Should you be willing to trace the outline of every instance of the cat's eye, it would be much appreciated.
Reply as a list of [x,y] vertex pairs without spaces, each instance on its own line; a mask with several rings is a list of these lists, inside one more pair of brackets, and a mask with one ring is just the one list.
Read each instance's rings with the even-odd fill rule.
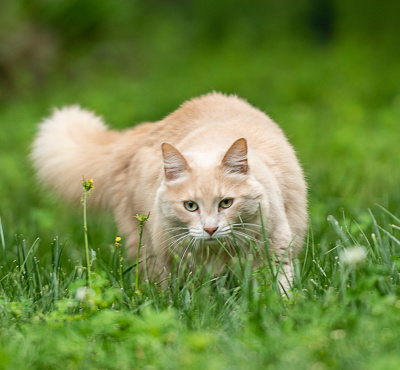
[[186,201],[184,202],[184,206],[188,211],[192,212],[196,211],[199,207],[198,207],[197,203],[196,203],[193,201]]
[[226,198],[222,200],[221,200],[219,204],[219,207],[225,209],[231,207],[231,206],[233,203],[233,199],[231,198]]

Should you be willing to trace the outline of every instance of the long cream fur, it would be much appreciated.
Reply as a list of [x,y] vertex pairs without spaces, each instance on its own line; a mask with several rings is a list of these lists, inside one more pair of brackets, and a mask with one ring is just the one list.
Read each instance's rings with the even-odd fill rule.
[[[82,194],[81,176],[94,179],[95,188],[89,198],[92,205],[112,208],[121,232],[127,237],[131,256],[136,257],[138,241],[138,225],[133,215],[151,211],[151,215],[146,227],[146,256],[157,256],[152,263],[154,272],[170,268],[170,254],[165,252],[170,241],[175,252],[183,256],[189,248],[201,258],[208,243],[215,246],[215,238],[228,239],[229,224],[238,224],[238,213],[247,221],[254,240],[260,238],[259,204],[274,254],[283,260],[284,270],[290,281],[292,275],[291,260],[297,256],[302,246],[307,224],[306,186],[303,174],[294,151],[281,130],[269,117],[240,98],[215,92],[186,102],[178,109],[162,120],[154,123],[145,123],[125,131],[109,130],[100,117],[76,106],[55,110],[51,116],[42,122],[33,145],[32,158],[39,177],[43,183],[52,187],[63,196],[77,202]],[[194,201],[200,207],[194,213],[184,208],[185,201]],[[233,198],[233,204],[226,210],[217,203],[226,198]],[[281,282],[286,289],[289,283],[282,275]],[[207,235],[216,228],[216,236]],[[238,238],[245,244],[244,239],[238,231]]]

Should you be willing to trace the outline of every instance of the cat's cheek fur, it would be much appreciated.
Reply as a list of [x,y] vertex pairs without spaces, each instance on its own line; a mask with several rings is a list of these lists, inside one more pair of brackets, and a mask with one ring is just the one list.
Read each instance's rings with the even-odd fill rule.
[[244,220],[248,220],[248,222],[255,219],[259,219],[260,213],[260,208],[265,211],[265,216],[268,216],[269,212],[269,198],[268,193],[265,189],[253,176],[249,176],[246,182],[247,191],[242,195],[240,212],[241,216]]
[[[185,227],[186,223],[179,214],[176,209],[176,207],[163,186],[157,191],[156,199],[156,203],[158,208],[158,212],[160,215],[160,223],[163,229],[168,229],[172,227]],[[182,207],[183,209],[183,202]]]

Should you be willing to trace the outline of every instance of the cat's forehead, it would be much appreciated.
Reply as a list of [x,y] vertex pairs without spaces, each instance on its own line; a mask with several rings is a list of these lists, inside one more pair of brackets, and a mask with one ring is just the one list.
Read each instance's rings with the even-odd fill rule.
[[180,181],[172,185],[177,196],[187,199],[210,201],[217,198],[230,197],[235,197],[240,195],[244,190],[245,179],[240,179],[236,176],[230,176],[225,173],[218,164],[210,165],[208,162],[207,165],[202,165],[192,166],[189,174]]
[[199,168],[204,169],[210,168],[214,168],[220,164],[224,154],[224,152],[220,150],[210,148],[212,149],[201,151],[186,151],[182,154],[188,162],[189,166],[193,169]]
[[170,191],[178,198],[191,199],[208,201],[216,198],[229,197],[233,197],[244,191],[243,186],[246,182],[246,177],[239,175],[233,175],[226,172],[222,166],[221,163],[226,151],[212,148],[203,149],[193,148],[196,150],[191,150],[183,151],[182,154],[190,168],[186,175],[176,181],[169,182],[167,185]]

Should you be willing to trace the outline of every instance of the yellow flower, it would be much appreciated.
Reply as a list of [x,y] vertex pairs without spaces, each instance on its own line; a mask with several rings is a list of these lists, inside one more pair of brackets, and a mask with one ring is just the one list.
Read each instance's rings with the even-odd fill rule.
[[85,180],[84,175],[83,178],[82,183],[85,190],[85,191],[90,192],[94,187],[93,182],[94,184],[94,180],[93,179]]
[[115,240],[117,243],[121,241],[123,239],[120,237],[116,237]]

